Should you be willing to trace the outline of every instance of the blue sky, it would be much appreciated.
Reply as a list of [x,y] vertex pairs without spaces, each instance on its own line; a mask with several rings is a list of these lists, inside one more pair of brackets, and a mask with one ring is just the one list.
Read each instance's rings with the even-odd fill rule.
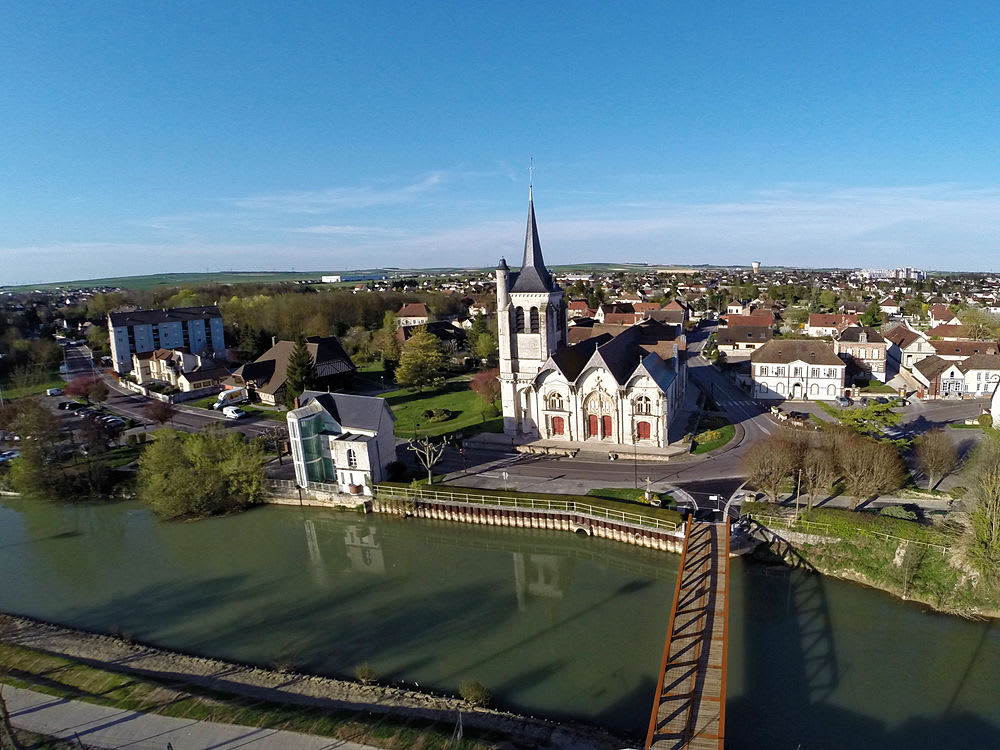
[[1000,4],[993,2],[759,2],[503,2],[40,3],[8,0],[0,8],[0,285],[163,271],[290,269],[336,270],[378,266],[493,265],[502,254],[518,263],[523,242],[529,156],[535,159],[535,202],[542,245],[549,264],[581,261],[871,266],[914,265],[940,269],[1000,270]]

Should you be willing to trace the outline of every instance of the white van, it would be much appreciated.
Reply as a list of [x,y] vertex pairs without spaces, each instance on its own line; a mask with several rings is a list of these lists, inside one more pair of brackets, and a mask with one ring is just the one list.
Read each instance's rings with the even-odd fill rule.
[[246,415],[246,412],[236,406],[225,406],[222,411],[224,415],[228,419],[239,419]]
[[235,405],[249,401],[247,389],[243,387],[239,387],[222,391],[218,396],[217,400],[213,405],[212,409],[219,410],[226,406]]

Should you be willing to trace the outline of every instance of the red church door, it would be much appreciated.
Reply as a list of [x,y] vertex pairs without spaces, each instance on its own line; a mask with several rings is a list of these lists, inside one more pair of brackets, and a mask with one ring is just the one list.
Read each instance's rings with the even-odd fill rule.
[[598,416],[594,415],[588,415],[588,437],[599,437],[599,420]]
[[553,417],[552,422],[552,430],[553,434],[558,435],[564,435],[564,419],[561,417]]
[[602,437],[611,437],[613,432],[612,425],[612,417],[607,415],[602,417]]
[[637,424],[637,435],[639,439],[649,439],[651,434],[650,423],[645,421],[642,421]]

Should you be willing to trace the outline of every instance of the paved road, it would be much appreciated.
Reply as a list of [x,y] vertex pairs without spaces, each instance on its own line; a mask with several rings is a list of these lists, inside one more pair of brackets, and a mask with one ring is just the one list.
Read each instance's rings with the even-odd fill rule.
[[138,750],[193,750],[197,749],[230,750],[237,748],[273,748],[277,750],[321,750],[327,748],[338,748],[342,750],[370,750],[369,746],[292,732],[147,714],[62,698],[4,685],[2,691],[13,727],[35,733],[70,740],[78,739],[87,748],[126,748]]

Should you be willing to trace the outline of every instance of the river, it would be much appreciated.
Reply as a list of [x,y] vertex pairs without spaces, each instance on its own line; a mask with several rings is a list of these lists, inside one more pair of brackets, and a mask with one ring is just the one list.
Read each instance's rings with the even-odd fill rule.
[[[319,508],[266,507],[236,516],[189,523],[161,523],[135,503],[53,505],[6,499],[0,502],[0,610],[92,630],[117,633],[165,647],[246,662],[351,678],[358,663],[368,662],[382,680],[455,693],[460,680],[475,679],[492,689],[497,705],[531,715],[583,720],[632,736],[642,733],[648,720],[679,559],[672,555],[574,535],[341,513]],[[925,612],[919,607],[853,584],[736,561],[732,567],[727,746],[734,748],[914,748],[1000,746],[1000,632],[994,623],[977,623]]]

